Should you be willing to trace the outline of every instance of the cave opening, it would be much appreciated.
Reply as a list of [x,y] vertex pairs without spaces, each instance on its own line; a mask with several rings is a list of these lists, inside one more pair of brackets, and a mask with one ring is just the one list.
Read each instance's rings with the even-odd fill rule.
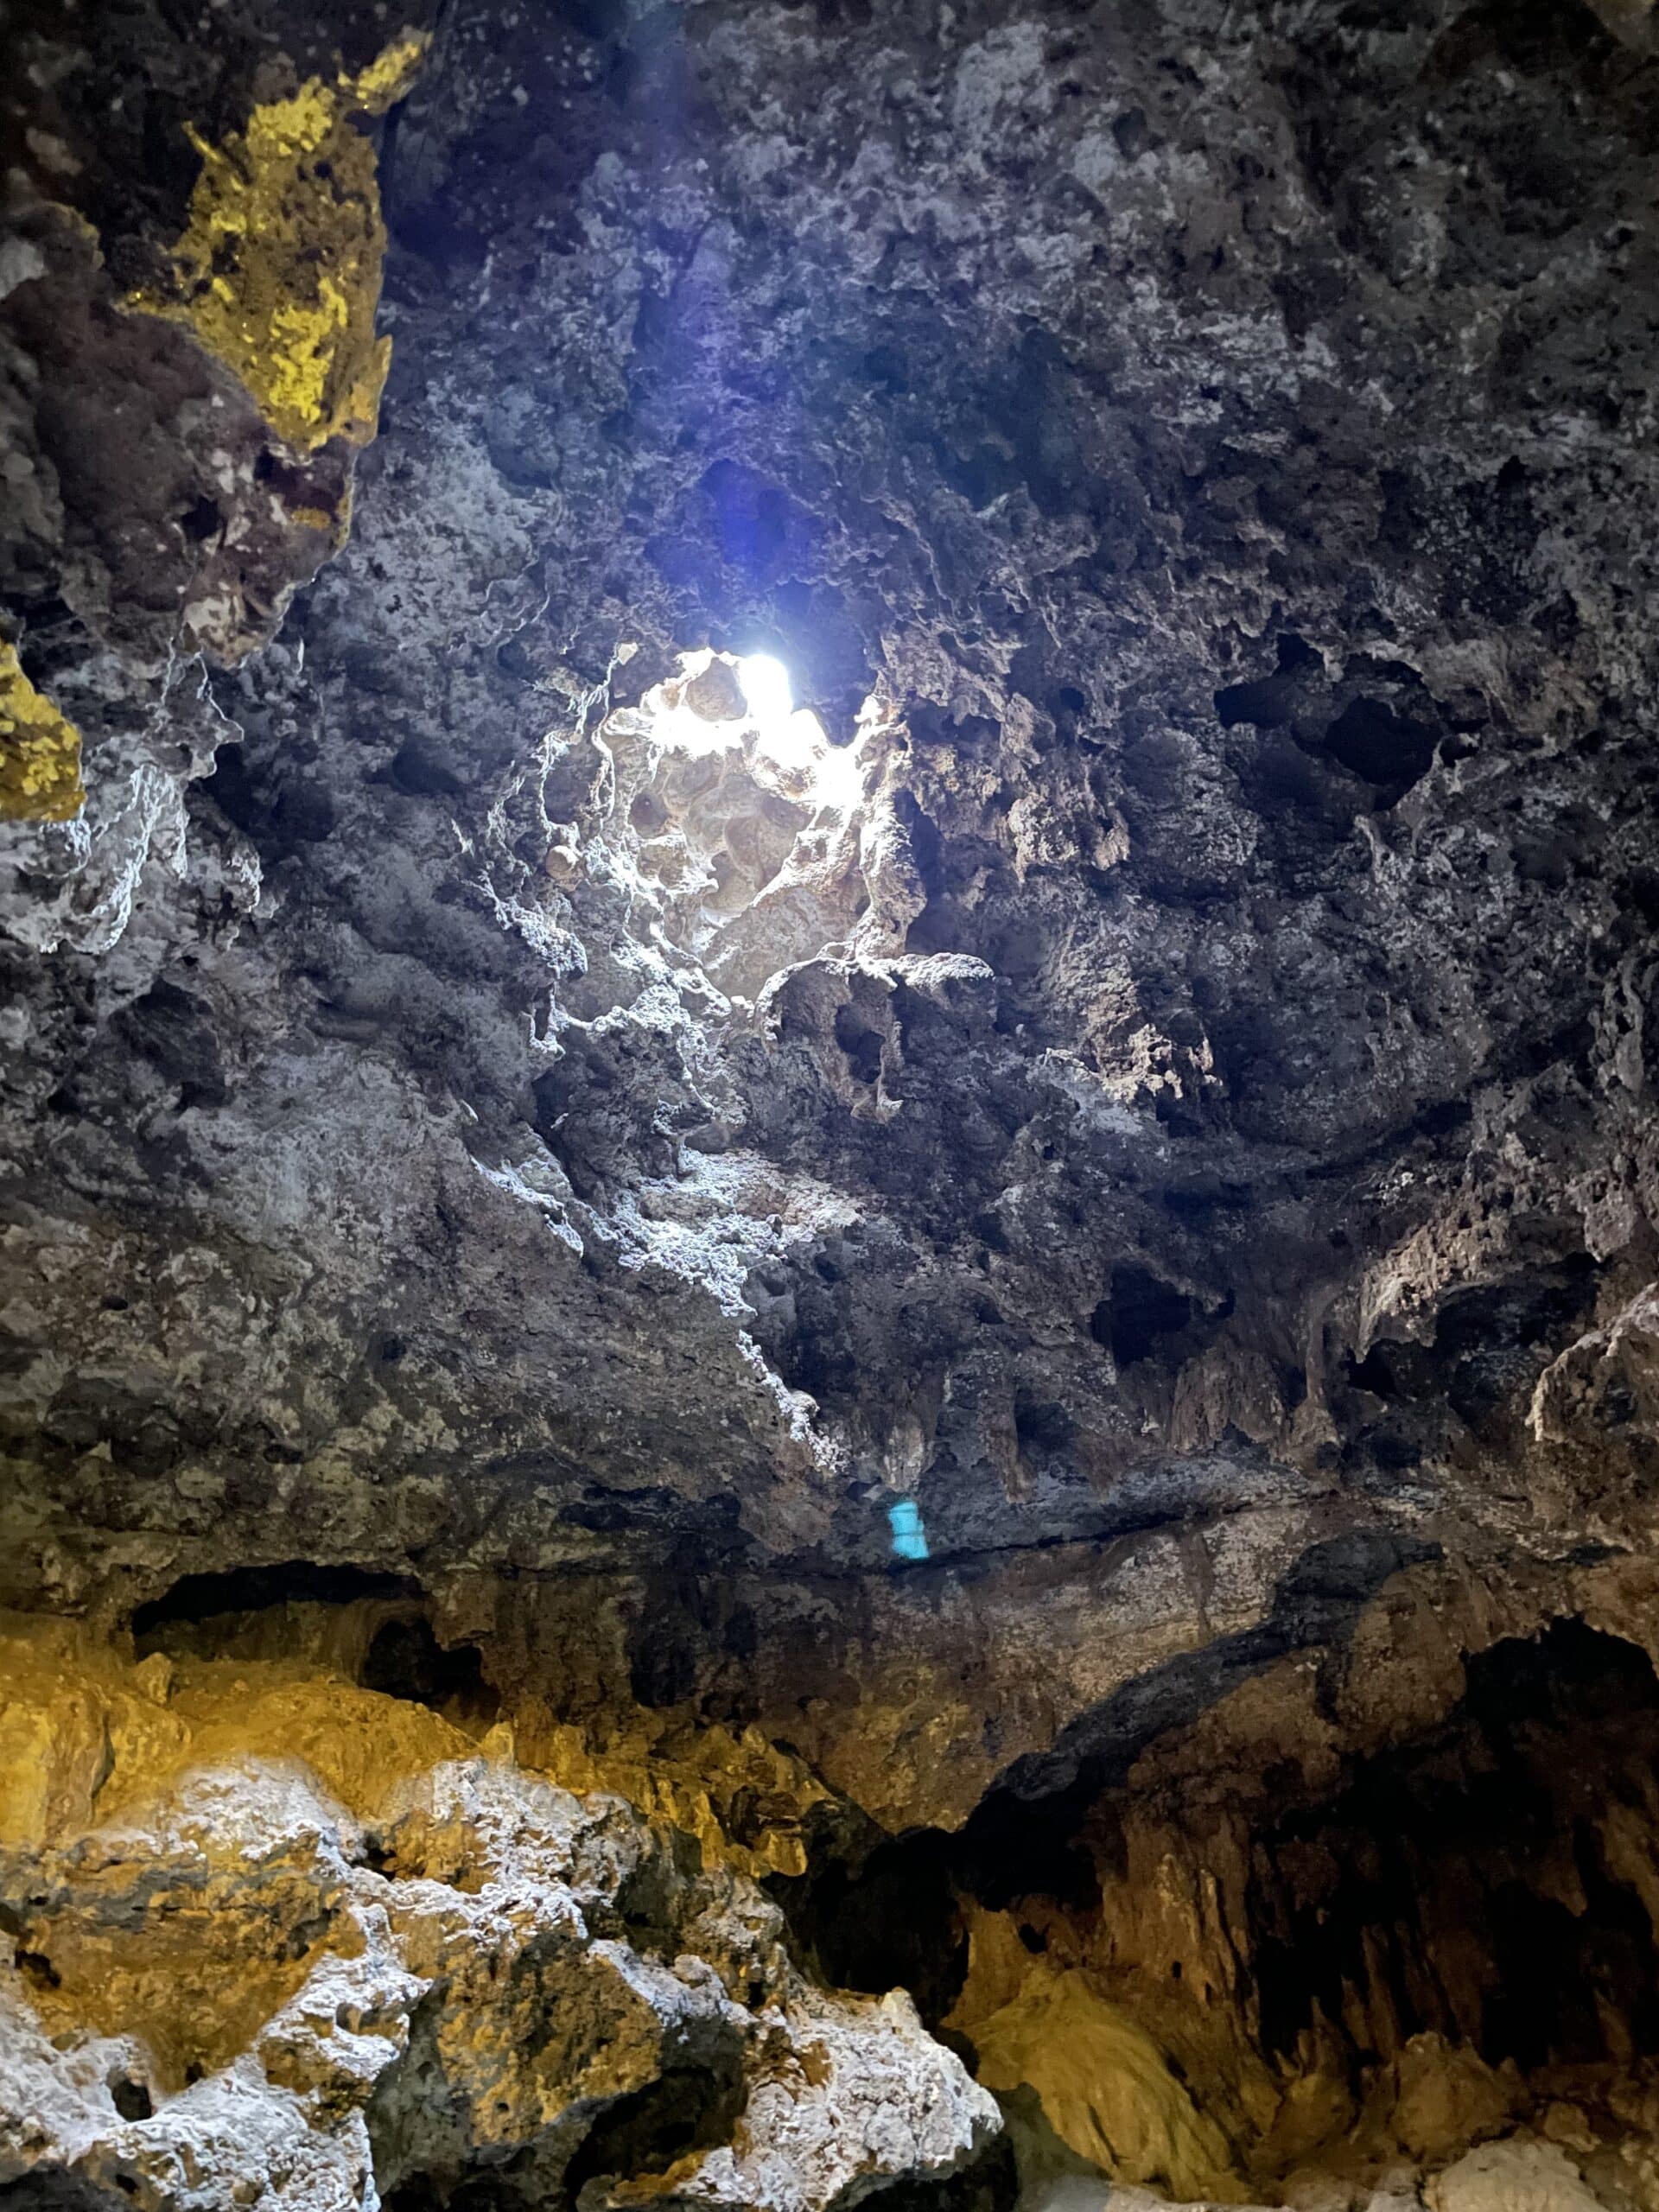
[[129,1624],[139,1656],[222,1637],[226,1624],[238,1616],[265,1612],[295,1605],[341,1606],[362,1600],[395,1600],[419,1597],[419,1584],[412,1578],[359,1567],[292,1560],[192,1573],[181,1577],[160,1594],[137,1605]]
[[[606,716],[600,734],[614,791],[610,819],[626,827],[620,859],[635,936],[652,936],[727,996],[756,1000],[773,974],[851,941],[869,902],[860,865],[859,834],[865,794],[876,762],[877,708],[869,701],[847,742],[834,741],[814,710],[796,705],[789,668],[770,652],[733,654],[706,646],[674,655],[671,671]],[[570,875],[582,839],[574,828],[555,849],[560,880]]]
[[376,1628],[363,1658],[357,1679],[363,1688],[410,1702],[429,1706],[475,1732],[482,1732],[493,1722],[499,1710],[499,1696],[486,1677],[483,1652],[475,1643],[442,1644],[424,1616],[394,1616]]
[[817,811],[847,814],[858,804],[871,752],[868,734],[880,710],[874,697],[865,701],[850,734],[832,738],[817,710],[797,703],[794,678],[785,663],[770,652],[729,653],[705,647],[674,655],[677,670],[645,691],[638,710],[652,721],[653,742],[664,752],[696,756],[728,755],[758,782]]
[[484,1650],[471,1640],[440,1641],[418,1579],[353,1565],[289,1561],[187,1575],[133,1610],[130,1624],[134,1652],[140,1660],[156,1655],[201,1662],[254,1661],[289,1667],[313,1662],[334,1669],[366,1690],[429,1707],[474,1737],[485,1733],[499,1715],[500,1697],[487,1676]]

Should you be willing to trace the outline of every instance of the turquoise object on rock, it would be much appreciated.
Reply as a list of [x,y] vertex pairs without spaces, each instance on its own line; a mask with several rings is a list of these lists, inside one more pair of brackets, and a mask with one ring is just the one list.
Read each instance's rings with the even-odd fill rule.
[[930,1554],[918,1506],[913,1499],[905,1498],[894,1502],[888,1510],[893,1553],[898,1558],[908,1560],[925,1560]]

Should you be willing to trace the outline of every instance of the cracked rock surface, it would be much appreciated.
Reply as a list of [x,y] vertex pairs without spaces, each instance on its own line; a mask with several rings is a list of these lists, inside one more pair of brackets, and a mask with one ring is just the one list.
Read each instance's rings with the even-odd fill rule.
[[[995,1574],[1018,1552],[1067,1546],[1083,1575],[1137,1531],[1289,1512],[1545,1554],[1642,1526],[1650,877],[1648,404],[1654,110],[1646,61],[1573,9],[1217,20],[1178,8],[1045,21],[914,7],[872,19],[711,6],[623,16],[450,12],[379,142],[394,371],[348,541],[264,646],[190,610],[73,550],[141,505],[207,577],[235,550],[280,611],[287,557],[190,486],[228,436],[180,397],[101,485],[64,474],[109,390],[149,387],[66,327],[82,279],[27,238],[99,238],[101,286],[175,233],[192,175],[188,144],[153,176],[125,136],[94,144],[85,124],[124,50],[35,45],[59,152],[14,180],[22,246],[5,305],[20,432],[10,607],[30,671],[84,728],[88,823],[8,830],[10,1427],[34,1541],[9,1563],[18,1599],[119,1609],[187,1572],[285,1555],[420,1573],[652,1572],[688,1543],[765,1583],[881,1588],[891,1498],[914,1496],[932,1554]],[[851,807],[699,779],[639,709],[675,653],[770,647],[855,768]],[[218,49],[158,45],[132,98],[207,126],[323,61],[283,20],[251,17]],[[107,345],[181,347],[231,416],[252,406],[187,333],[103,297]],[[378,35],[367,19],[338,33],[353,67]]]

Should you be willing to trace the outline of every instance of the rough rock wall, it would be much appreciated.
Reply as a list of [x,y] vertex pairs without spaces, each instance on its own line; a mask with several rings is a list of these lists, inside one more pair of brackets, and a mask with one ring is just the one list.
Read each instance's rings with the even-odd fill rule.
[[559,1791],[516,1765],[510,1733],[474,1745],[434,1712],[269,1661],[175,1668],[160,1656],[124,1670],[69,1637],[22,1631],[7,1646],[6,1821],[0,1890],[16,1965],[0,1982],[0,2186],[36,2202],[218,2208],[255,2202],[326,2212],[353,2204],[447,2202],[475,2177],[521,2205],[578,2193],[593,2207],[671,2199],[815,2212],[893,2180],[943,2178],[984,2148],[999,2126],[995,2102],[921,2027],[906,1997],[827,1997],[790,1966],[777,1906],[682,1830],[648,1824],[620,1797]]
[[[117,365],[129,412],[150,347],[249,412],[185,327],[124,310],[111,273],[188,237],[203,144],[248,143],[250,101],[364,76],[275,20],[139,67],[116,37],[60,54],[34,29],[54,109],[18,219],[105,261],[70,369],[73,285],[43,266],[9,293],[20,421],[57,420],[29,472],[10,601],[28,666],[84,730],[95,829],[11,830],[14,1430],[42,1560],[17,1560],[17,1597],[118,1606],[182,1572],[287,1555],[428,1572],[659,1567],[679,1542],[885,1604],[888,1500],[914,1496],[933,1555],[990,1571],[1061,1546],[1085,1578],[1137,1531],[1338,1524],[1560,1550],[1642,1516],[1648,696],[1649,67],[1582,14],[1554,6],[1363,23],[1338,11],[827,16],[787,8],[555,17],[450,12],[380,145],[393,377],[351,538],[262,653],[191,612],[222,557],[257,562],[271,613],[289,574],[247,518],[200,507],[200,416],[170,397],[166,481],[111,452],[123,498],[155,497],[144,620],[124,573],[73,548],[117,522],[98,484],[63,485]],[[816,849],[828,940],[815,960],[780,923],[779,982],[754,944],[734,997],[662,930],[667,899],[602,720],[702,644],[772,644],[836,737],[873,696],[856,819]],[[95,146],[75,137],[124,67],[147,119]],[[264,423],[261,496],[302,510]]]
[[1464,2202],[1647,2206],[1656,2164],[1656,1683],[1652,1662],[1619,1638],[1567,1621],[1537,1638],[1503,1638],[1461,1668],[1443,1622],[1397,1606],[1392,1654],[1376,1618],[1362,1630],[1366,1662],[1415,1679],[1415,1717],[1364,1694],[1344,1667],[1294,1656],[1240,1681],[1193,1723],[1135,1751],[1097,1749],[1067,1782],[990,1794],[955,1835],[848,1836],[800,1882],[782,1884],[796,1936],[831,1978],[868,1988],[897,1970],[1001,2101],[1027,2202],[1097,2203],[1100,2176],[1178,2198],[1281,2203],[1310,2212]]
[[[1652,800],[1656,91],[1647,11],[1569,0],[1091,6],[452,4],[412,19],[232,0],[207,35],[159,3],[85,21],[29,5],[8,26],[0,355],[0,800],[9,814],[79,812],[0,828],[5,1476],[0,1599],[220,1662],[230,1618],[396,1597],[427,1701],[495,1700],[538,1771],[627,1753],[630,1795],[789,1881],[914,1827],[973,1837],[976,1809],[1099,1793],[1259,1687],[1271,1719],[1226,1762],[1234,1853],[1268,1821],[1256,1787],[1300,1740],[1290,1682],[1320,1682],[1344,1759],[1441,1724],[1483,1652],[1574,1617],[1651,1654],[1656,1305],[1649,1020],[1659,860]],[[676,735],[681,654],[775,652],[837,749],[836,792],[766,770],[728,694],[715,768]],[[1389,2065],[1451,2013],[1374,2044],[1310,2045],[1307,2078]],[[1244,1993],[1235,2070],[1284,2058]],[[671,1762],[729,1769],[728,1744],[753,1772],[701,1802]],[[1239,2126],[1205,2107],[1182,2185],[1220,2171],[1206,2127]]]

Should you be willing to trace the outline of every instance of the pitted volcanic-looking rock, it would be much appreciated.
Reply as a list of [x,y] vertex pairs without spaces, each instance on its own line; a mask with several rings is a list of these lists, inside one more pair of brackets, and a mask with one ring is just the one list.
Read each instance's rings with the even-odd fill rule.
[[[1649,0],[357,0],[320,12],[279,0],[18,2],[0,69],[0,1605],[9,1608],[0,2180],[43,2205],[617,2206],[639,2201],[951,2212],[1116,2189],[1388,2212],[1655,2212],[1659,2203],[1659,1870],[1653,1794],[1659,1626],[1659,43]],[[646,1941],[531,1889],[586,1821],[670,1866]],[[495,1987],[517,1944],[634,2009],[604,2044],[606,2119],[552,1996]],[[372,1838],[423,1818],[451,1838],[421,1935]],[[353,1801],[329,1732],[409,1728],[396,1799]],[[724,1880],[766,1944],[764,1992],[715,1989],[738,1937],[696,1899]],[[448,2033],[498,2038],[489,2065],[442,2058]]]

